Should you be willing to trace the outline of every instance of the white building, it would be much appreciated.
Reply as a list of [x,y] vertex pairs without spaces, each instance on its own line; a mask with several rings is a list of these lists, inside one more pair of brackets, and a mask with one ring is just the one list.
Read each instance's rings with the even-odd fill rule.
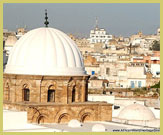
[[107,34],[106,30],[102,28],[98,28],[97,23],[97,18],[96,21],[96,25],[95,29],[90,31],[90,38],[88,39],[90,43],[101,43],[108,44],[109,40],[113,39],[112,38],[112,35]]
[[153,77],[161,78],[160,77],[160,64],[151,64],[151,71],[153,75]]
[[127,68],[127,72],[128,86],[130,88],[138,88],[145,87],[146,85],[146,80],[145,69],[143,63],[130,63],[130,67],[128,64]]
[[14,36],[16,35],[10,35],[9,37],[8,35],[6,42],[5,40],[5,45],[4,50],[5,50],[7,55],[9,55],[11,50],[15,44],[17,40],[18,39]]
[[106,29],[102,29],[96,28],[95,30],[91,30],[90,33],[90,38],[89,39],[90,43],[103,43],[107,44],[109,41],[110,40],[112,39],[112,35],[108,35],[105,30]]
[[132,41],[132,45],[140,45],[142,39],[141,38],[137,38]]

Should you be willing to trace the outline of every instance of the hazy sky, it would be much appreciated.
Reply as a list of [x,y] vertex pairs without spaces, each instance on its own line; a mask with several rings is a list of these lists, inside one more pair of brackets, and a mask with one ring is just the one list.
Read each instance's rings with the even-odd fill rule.
[[48,17],[49,17],[48,21],[50,22],[49,27],[53,27],[61,30],[66,33],[72,33],[78,35],[89,35],[90,30],[94,28],[95,24],[95,18],[98,17],[99,27],[101,28],[105,28],[108,33],[118,36],[121,35],[126,36],[137,33],[140,30],[142,30],[144,34],[152,34],[156,33],[156,29],[160,26],[160,4],[108,4],[110,3],[104,4],[85,4],[87,3],[79,4],[57,4],[4,4],[4,17],[3,21],[4,28],[15,31],[17,27],[21,27],[26,25],[28,30],[40,27],[44,27],[44,13],[46,8],[48,11]]

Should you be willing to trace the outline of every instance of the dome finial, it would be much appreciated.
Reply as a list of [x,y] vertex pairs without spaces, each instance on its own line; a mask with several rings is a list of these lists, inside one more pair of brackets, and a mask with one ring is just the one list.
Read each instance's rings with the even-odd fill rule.
[[45,27],[48,27],[49,22],[48,22],[47,18],[48,20],[47,13],[47,9],[45,9],[45,23],[44,21]]

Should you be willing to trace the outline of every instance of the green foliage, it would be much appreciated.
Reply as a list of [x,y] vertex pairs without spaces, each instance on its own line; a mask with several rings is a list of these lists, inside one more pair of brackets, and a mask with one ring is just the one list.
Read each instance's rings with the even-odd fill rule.
[[147,88],[146,87],[142,87],[142,90],[147,90]]
[[152,45],[151,50],[156,51],[160,51],[160,41],[157,41],[155,40]]
[[138,88],[134,90],[134,95],[138,96],[147,94],[148,91],[144,88],[145,89],[141,88]]
[[150,87],[153,88],[160,88],[160,80],[158,83]]

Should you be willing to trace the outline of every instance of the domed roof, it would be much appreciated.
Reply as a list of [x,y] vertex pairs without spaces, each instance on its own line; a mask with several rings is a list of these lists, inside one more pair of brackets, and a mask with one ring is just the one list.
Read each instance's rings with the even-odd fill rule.
[[85,70],[82,57],[79,50],[74,42],[64,33],[56,29],[50,28],[38,28],[28,32],[19,39],[16,43],[11,52],[9,56],[8,62],[6,66],[5,73],[16,74],[41,75],[83,75],[85,74]]
[[81,127],[83,125],[80,123],[81,122],[75,119],[73,119],[69,121],[68,126],[69,127],[75,128],[76,127]]
[[9,37],[8,35],[6,42],[5,41],[5,46],[12,46],[16,43],[17,39],[16,36],[12,35],[10,35]]
[[106,130],[105,126],[101,124],[96,124],[92,126],[92,132],[105,132]]
[[148,108],[142,105],[138,104],[131,104],[133,105],[129,105],[122,109],[119,114],[118,117],[118,118],[128,120],[154,120],[155,118],[155,117],[152,111]]

